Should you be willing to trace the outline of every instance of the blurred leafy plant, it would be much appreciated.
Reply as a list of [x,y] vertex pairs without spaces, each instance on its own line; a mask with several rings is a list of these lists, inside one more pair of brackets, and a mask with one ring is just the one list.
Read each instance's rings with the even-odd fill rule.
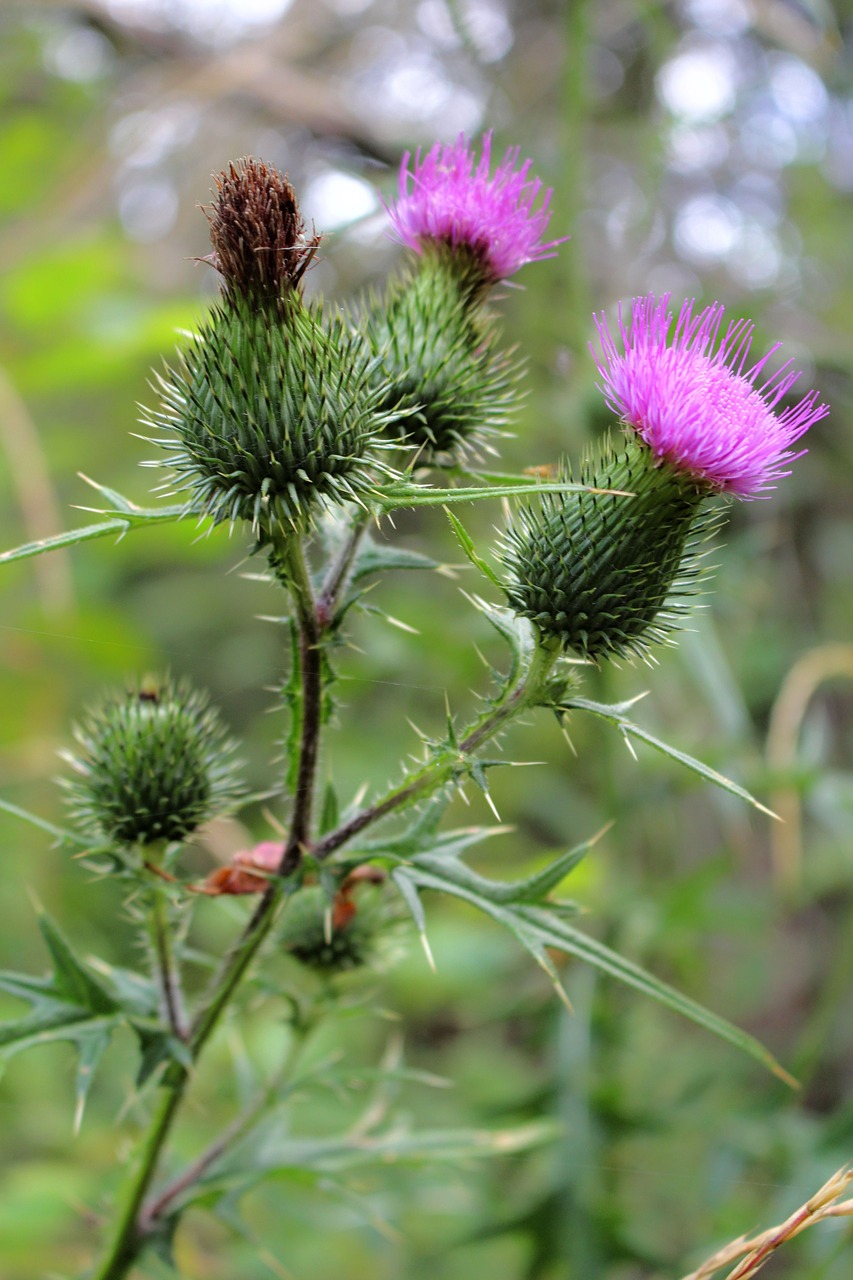
[[[170,1261],[175,1230],[189,1205],[204,1204],[233,1226],[245,1190],[285,1170],[341,1175],[367,1161],[481,1155],[530,1147],[554,1137],[547,1123],[482,1132],[402,1131],[379,1103],[340,1138],[292,1139],[286,1127],[293,1094],[315,1080],[299,1066],[306,1040],[347,998],[342,974],[377,962],[405,907],[429,949],[422,892],[462,899],[505,927],[546,972],[565,1000],[553,953],[572,955],[685,1016],[791,1080],[761,1043],[574,926],[577,906],[555,894],[595,842],[590,839],[524,880],[495,881],[473,870],[463,856],[492,833],[485,827],[443,831],[441,822],[449,797],[472,785],[490,801],[490,774],[508,760],[485,752],[518,716],[543,708],[563,722],[585,712],[646,743],[759,810],[764,807],[736,783],[645,730],[628,716],[632,703],[607,705],[580,696],[583,669],[627,652],[645,655],[681,622],[700,575],[694,541],[721,521],[721,496],[751,497],[779,475],[794,440],[827,412],[812,392],[792,408],[776,410],[796,375],[761,382],[765,357],[747,368],[752,326],[739,321],[718,340],[722,308],[682,309],[673,334],[668,299],[637,299],[619,350],[601,322],[608,394],[625,438],[602,445],[574,481],[565,462],[551,475],[500,476],[478,469],[477,453],[492,442],[519,392],[487,311],[492,286],[555,248],[545,240],[550,196],[511,150],[492,174],[488,135],[479,160],[465,139],[407,167],[392,221],[416,257],[405,276],[365,304],[363,326],[302,298],[302,285],[318,241],[306,232],[289,181],[258,160],[242,160],[222,173],[211,212],[212,264],[223,275],[223,296],[162,381],[163,405],[147,417],[183,503],[146,511],[102,485],[98,523],[8,551],[3,563],[148,525],[185,520],[244,525],[290,605],[281,620],[292,664],[280,697],[289,717],[284,777],[274,794],[290,806],[284,839],[263,841],[197,885],[182,869],[183,843],[204,820],[234,808],[239,792],[227,737],[203,696],[163,679],[111,696],[83,720],[71,802],[80,829],[52,833],[102,874],[120,876],[144,941],[147,967],[138,973],[77,957],[46,915],[39,922],[55,968],[46,979],[0,974],[2,989],[29,1002],[30,1012],[0,1028],[0,1051],[8,1055],[52,1039],[71,1040],[78,1052],[77,1118],[113,1029],[128,1024],[140,1045],[137,1085],[150,1106],[149,1123],[123,1181],[93,1280],[120,1280],[148,1252]],[[318,785],[319,746],[335,712],[335,670],[352,612],[366,607],[365,582],[394,567],[431,571],[431,558],[371,540],[370,525],[402,508],[445,507],[461,549],[507,603],[472,600],[507,646],[506,670],[494,670],[479,712],[461,727],[449,709],[441,735],[422,735],[422,753],[384,793],[342,805],[334,787]],[[242,1113],[181,1171],[166,1175],[166,1146],[211,1035],[244,1001],[250,978],[256,991],[286,1004],[289,1051]],[[187,938],[198,896],[251,896],[256,904],[223,958],[203,957],[213,974],[187,1011],[184,972],[198,959]],[[449,507],[496,498],[529,500],[511,519],[494,569]],[[284,950],[315,978],[278,983],[272,959]],[[398,1060],[377,1070],[379,1093],[402,1069]],[[373,833],[387,818],[408,814],[389,836]],[[43,828],[44,820],[7,805],[7,809]]]

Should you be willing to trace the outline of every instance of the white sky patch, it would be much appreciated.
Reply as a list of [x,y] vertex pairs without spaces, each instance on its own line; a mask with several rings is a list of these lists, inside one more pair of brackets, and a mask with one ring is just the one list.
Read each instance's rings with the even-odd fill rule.
[[109,0],[108,8],[117,18],[159,28],[182,27],[199,36],[217,41],[238,36],[256,27],[275,23],[291,6],[293,0]]
[[313,221],[321,233],[325,230],[333,231],[370,215],[378,209],[379,201],[376,191],[365,181],[343,171],[331,170],[322,173],[309,180],[300,201],[303,214],[309,223]]
[[658,74],[656,84],[659,98],[671,113],[685,121],[697,123],[712,123],[729,113],[735,105],[737,88],[737,65],[731,49],[722,44],[710,44],[683,52],[665,63]]
[[792,55],[780,55],[775,60],[770,76],[770,89],[776,107],[787,118],[798,124],[812,124],[822,122],[829,108],[829,95],[820,77],[806,64]]
[[674,240],[677,252],[688,261],[701,265],[725,260],[734,248],[742,231],[743,219],[741,212],[733,202],[719,195],[699,195],[685,202],[676,213],[674,225]]

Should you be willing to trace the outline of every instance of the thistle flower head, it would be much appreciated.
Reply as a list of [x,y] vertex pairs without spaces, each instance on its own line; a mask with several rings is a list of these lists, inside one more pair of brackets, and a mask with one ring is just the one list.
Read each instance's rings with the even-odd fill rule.
[[511,609],[532,621],[543,640],[557,640],[563,648],[591,662],[634,655],[646,658],[652,645],[668,642],[669,634],[682,627],[704,576],[704,543],[720,522],[720,507],[705,505],[703,492],[687,476],[657,464],[652,454],[636,439],[629,439],[617,452],[607,441],[583,463],[578,480],[590,489],[541,495],[541,500],[521,509],[505,535],[502,551],[508,575],[506,589]]
[[804,453],[791,448],[807,429],[829,413],[828,405],[818,403],[817,391],[810,391],[797,404],[776,411],[800,375],[788,362],[767,377],[764,370],[779,343],[753,364],[748,364],[754,327],[748,319],[731,322],[719,338],[725,307],[715,302],[694,316],[692,300],[684,303],[674,324],[667,294],[658,299],[651,295],[634,299],[630,323],[625,324],[620,307],[618,318],[619,346],[604,315],[595,317],[603,352],[601,360],[593,350],[603,381],[601,388],[610,406],[638,435],[657,457],[711,492],[731,494],[741,498],[753,498],[789,472],[786,465]]
[[261,161],[249,157],[233,163],[215,178],[216,194],[213,204],[204,210],[209,221],[213,252],[208,260],[223,275],[227,294],[274,302],[289,290],[297,288],[321,238],[317,234],[307,235],[294,190],[287,178]]
[[454,145],[435,143],[425,155],[405,153],[400,167],[398,199],[387,208],[393,227],[402,242],[419,254],[428,243],[444,244],[471,257],[488,284],[510,277],[527,262],[551,257],[562,240],[544,241],[551,214],[551,188],[543,190],[542,180],[530,177],[530,159],[519,164],[519,147],[510,148],[492,175],[491,153],[492,133],[484,134],[479,161],[463,133]]

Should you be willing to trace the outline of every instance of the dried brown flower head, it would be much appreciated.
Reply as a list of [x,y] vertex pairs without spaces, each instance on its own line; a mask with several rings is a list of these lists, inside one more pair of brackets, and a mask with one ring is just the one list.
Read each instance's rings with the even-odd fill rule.
[[260,160],[248,157],[231,164],[216,177],[216,197],[212,205],[203,207],[209,221],[213,252],[207,260],[224,276],[228,293],[274,302],[298,286],[321,240],[315,232],[307,236],[293,188],[286,177]]

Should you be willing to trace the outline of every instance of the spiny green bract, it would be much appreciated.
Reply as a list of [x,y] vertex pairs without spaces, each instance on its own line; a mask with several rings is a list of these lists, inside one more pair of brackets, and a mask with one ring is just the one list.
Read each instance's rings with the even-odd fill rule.
[[378,921],[374,904],[360,902],[353,914],[337,927],[332,925],[332,904],[321,886],[312,885],[301,890],[291,898],[283,917],[279,939],[285,949],[307,967],[331,973],[349,970],[365,965],[372,958]]
[[453,256],[445,246],[427,246],[416,263],[390,284],[383,301],[372,300],[367,310],[365,336],[370,354],[379,358],[377,377],[387,383],[381,406],[393,416],[392,431],[418,451],[418,460],[452,459],[476,448],[507,427],[518,398],[516,387],[521,369],[507,355],[496,351],[494,328],[484,319],[478,301],[483,275],[467,272],[458,254]]
[[199,333],[183,352],[180,366],[160,379],[164,406],[145,421],[147,425],[174,433],[156,442],[165,448],[180,490],[188,492],[193,503],[217,520],[248,520],[260,544],[270,543],[294,527],[303,527],[316,505],[344,502],[368,491],[380,466],[375,451],[388,446],[377,439],[388,419],[379,410],[387,396],[360,344],[337,317],[324,324],[318,308],[306,306],[295,291],[265,307],[237,297],[215,307]]
[[88,713],[74,732],[79,750],[65,755],[79,777],[66,785],[77,821],[89,832],[118,846],[148,845],[181,840],[207,820],[232,809],[242,790],[232,755],[235,746],[205,695],[180,682],[175,685],[168,681],[158,691],[146,687],[109,695]]
[[651,644],[667,641],[668,634],[682,624],[702,573],[700,545],[720,523],[719,512],[703,507],[703,494],[691,480],[658,463],[649,449],[630,440],[617,452],[607,442],[598,455],[584,462],[579,482],[601,489],[625,490],[630,496],[581,491],[542,496],[537,507],[521,509],[518,525],[507,532],[502,556],[512,579],[505,585],[511,608],[531,620],[543,636],[556,637],[566,649],[590,660],[633,654],[645,656]]

